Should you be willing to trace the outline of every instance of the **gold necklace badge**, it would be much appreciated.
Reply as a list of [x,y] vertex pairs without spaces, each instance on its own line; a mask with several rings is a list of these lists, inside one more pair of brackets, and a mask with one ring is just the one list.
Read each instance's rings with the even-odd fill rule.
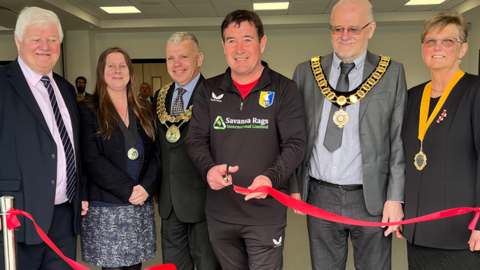
[[[191,119],[193,104],[186,110],[181,114],[177,116],[172,116],[167,113],[165,103],[165,99],[168,91],[173,82],[166,85],[159,90],[160,92],[157,99],[157,116],[160,122],[167,127],[166,139],[171,143],[175,143],[179,140],[181,135],[179,129],[181,125],[187,122]],[[167,121],[173,124],[169,127],[166,123]],[[183,121],[176,127],[175,123],[181,122],[179,121]]]
[[349,118],[348,113],[342,109],[342,106],[347,106],[356,103],[366,96],[371,89],[375,86],[385,73],[390,63],[390,57],[382,55],[377,67],[367,80],[357,88],[349,92],[339,92],[333,89],[329,84],[323,72],[320,61],[321,56],[311,58],[311,66],[313,74],[322,93],[332,104],[338,104],[340,108],[335,113],[333,117],[334,122],[340,129],[348,122]]

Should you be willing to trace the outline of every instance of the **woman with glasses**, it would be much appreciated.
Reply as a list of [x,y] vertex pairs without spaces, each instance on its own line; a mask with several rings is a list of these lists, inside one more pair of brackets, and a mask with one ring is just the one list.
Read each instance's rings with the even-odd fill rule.
[[[464,73],[459,66],[468,48],[467,40],[468,32],[467,23],[461,13],[443,12],[426,21],[421,37],[422,43],[421,47],[424,63],[430,69],[431,81],[424,83],[409,90],[408,102],[402,137],[405,149],[406,165],[405,203],[404,207],[405,219],[409,219],[448,209],[460,207],[480,207],[480,160],[480,86],[478,76]],[[449,218],[407,225],[397,230],[397,236],[407,238],[409,269],[480,269],[480,221],[472,232],[468,228],[474,214],[467,214]]]

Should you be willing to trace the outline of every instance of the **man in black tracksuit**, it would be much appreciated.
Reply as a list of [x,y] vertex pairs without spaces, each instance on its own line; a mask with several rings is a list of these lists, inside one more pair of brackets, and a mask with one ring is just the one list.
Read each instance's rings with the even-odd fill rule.
[[[272,187],[284,193],[288,192],[290,176],[302,160],[305,150],[305,123],[303,103],[300,92],[294,82],[270,69],[266,63],[261,61],[261,54],[265,48],[266,38],[263,34],[263,26],[257,14],[251,11],[238,10],[228,14],[222,25],[222,38],[224,49],[230,68],[223,74],[204,81],[195,96],[193,115],[186,140],[188,155],[192,163],[206,180],[210,187],[207,192],[206,211],[211,243],[223,269],[282,269],[283,263],[282,254],[286,223],[286,207],[265,193],[258,192],[243,196],[234,192],[232,184],[253,190],[264,185]],[[227,163],[229,167],[228,172],[234,174],[227,177]],[[248,201],[253,198],[264,199]]]

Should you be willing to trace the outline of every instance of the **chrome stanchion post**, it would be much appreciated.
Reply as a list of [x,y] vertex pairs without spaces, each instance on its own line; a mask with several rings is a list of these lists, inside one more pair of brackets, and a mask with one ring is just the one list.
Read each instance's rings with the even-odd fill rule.
[[9,196],[2,196],[0,199],[0,211],[2,227],[3,236],[4,256],[4,262],[5,270],[17,270],[16,251],[16,244],[15,239],[14,230],[7,230],[6,214],[9,210],[15,206],[15,197]]

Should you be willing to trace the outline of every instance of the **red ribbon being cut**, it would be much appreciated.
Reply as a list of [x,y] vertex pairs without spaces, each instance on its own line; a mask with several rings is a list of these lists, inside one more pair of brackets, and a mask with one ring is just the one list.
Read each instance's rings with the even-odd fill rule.
[[[56,246],[36,223],[32,216],[28,213],[17,209],[10,209],[6,215],[7,229],[11,230],[21,225],[17,217],[18,214],[22,215],[28,218],[33,222],[38,233],[45,243],[49,246],[75,270],[88,270],[90,269],[66,257]],[[155,266],[145,269],[146,270],[176,270],[176,267],[172,264],[163,265]]]
[[474,219],[470,222],[469,229],[474,231],[480,215],[480,207],[466,207],[450,209],[415,218],[396,222],[380,223],[382,222],[369,222],[346,218],[318,208],[293,198],[268,186],[262,186],[253,191],[242,187],[234,186],[234,190],[241,193],[267,192],[270,195],[276,199],[281,203],[291,208],[309,215],[317,217],[326,220],[338,223],[361,226],[387,226],[408,224],[421,222],[445,218],[455,216],[472,212],[476,212]]

